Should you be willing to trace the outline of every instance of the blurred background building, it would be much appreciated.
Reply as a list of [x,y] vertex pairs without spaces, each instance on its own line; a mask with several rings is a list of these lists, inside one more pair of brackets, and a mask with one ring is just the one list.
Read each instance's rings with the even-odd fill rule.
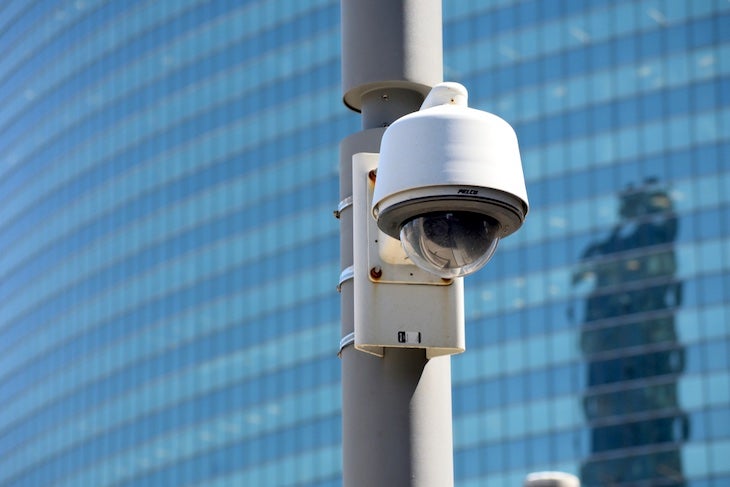
[[[199,485],[340,486],[339,300],[335,288],[338,279],[337,168],[339,139],[358,130],[360,119],[341,104],[338,0],[224,0],[6,1],[0,10],[0,486]],[[445,77],[469,87],[472,106],[496,113],[513,124],[520,140],[532,211],[523,230],[504,241],[491,264],[466,282],[467,352],[453,359],[456,482],[461,486],[518,486],[530,470],[558,469],[581,475],[584,484],[718,487],[730,484],[730,138],[730,3],[725,0],[458,1],[444,1]]]

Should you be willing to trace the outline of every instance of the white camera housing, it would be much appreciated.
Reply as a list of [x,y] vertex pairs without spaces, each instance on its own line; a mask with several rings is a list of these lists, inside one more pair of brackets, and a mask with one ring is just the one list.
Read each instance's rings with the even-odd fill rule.
[[428,271],[447,278],[457,277],[476,271],[487,262],[496,249],[498,240],[518,230],[523,223],[529,208],[517,137],[511,126],[498,116],[467,107],[467,90],[459,83],[442,83],[432,89],[419,111],[400,118],[387,128],[382,139],[379,165],[371,209],[380,230],[392,237],[400,239],[405,251],[414,263]]

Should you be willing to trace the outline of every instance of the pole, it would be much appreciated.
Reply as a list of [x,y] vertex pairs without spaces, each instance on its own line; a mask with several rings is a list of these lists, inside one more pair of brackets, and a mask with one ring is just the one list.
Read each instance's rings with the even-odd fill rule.
[[405,114],[418,110],[430,87],[442,81],[442,33],[441,0],[342,0],[342,70],[344,102],[351,109],[362,112],[363,130],[344,139],[340,148],[340,250],[342,275],[340,285],[341,294],[343,445],[343,486],[408,486],[431,487],[453,485],[453,458],[450,356],[427,360],[422,349],[387,349],[383,359],[355,350],[348,338],[353,334],[353,282],[345,276],[353,264],[352,245],[352,211],[346,210],[352,193],[352,155],[359,152],[379,152],[381,138],[386,126]]

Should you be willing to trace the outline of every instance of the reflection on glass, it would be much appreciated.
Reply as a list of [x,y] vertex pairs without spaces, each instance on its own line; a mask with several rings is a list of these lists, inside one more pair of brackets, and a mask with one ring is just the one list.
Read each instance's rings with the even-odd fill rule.
[[687,416],[679,408],[677,396],[677,380],[684,367],[684,351],[678,342],[675,327],[675,314],[682,301],[682,287],[676,276],[675,242],[678,223],[669,192],[650,179],[639,188],[629,188],[620,195],[619,221],[607,236],[590,244],[584,252],[581,266],[573,276],[574,285],[588,281],[593,284],[582,307],[581,348],[587,365],[587,384],[583,404],[590,431],[590,451],[581,468],[581,481],[585,486],[626,485],[648,485],[681,486],[685,484],[682,469],[680,447],[687,436],[689,427]]

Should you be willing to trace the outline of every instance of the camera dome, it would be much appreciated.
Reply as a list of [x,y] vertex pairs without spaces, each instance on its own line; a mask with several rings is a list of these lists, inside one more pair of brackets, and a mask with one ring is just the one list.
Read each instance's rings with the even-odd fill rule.
[[493,218],[479,213],[452,211],[439,211],[422,214],[407,221],[400,228],[400,239],[405,252],[416,265],[443,278],[456,278],[474,272],[484,266],[495,253],[499,240],[499,222]]
[[393,238],[399,239],[414,264],[443,277],[458,277],[475,271],[488,261],[496,249],[498,240],[512,234],[523,224],[529,208],[517,137],[511,126],[498,116],[468,107],[466,88],[455,83],[443,83],[434,87],[419,111],[403,116],[388,127],[383,135],[371,210],[380,230]]

